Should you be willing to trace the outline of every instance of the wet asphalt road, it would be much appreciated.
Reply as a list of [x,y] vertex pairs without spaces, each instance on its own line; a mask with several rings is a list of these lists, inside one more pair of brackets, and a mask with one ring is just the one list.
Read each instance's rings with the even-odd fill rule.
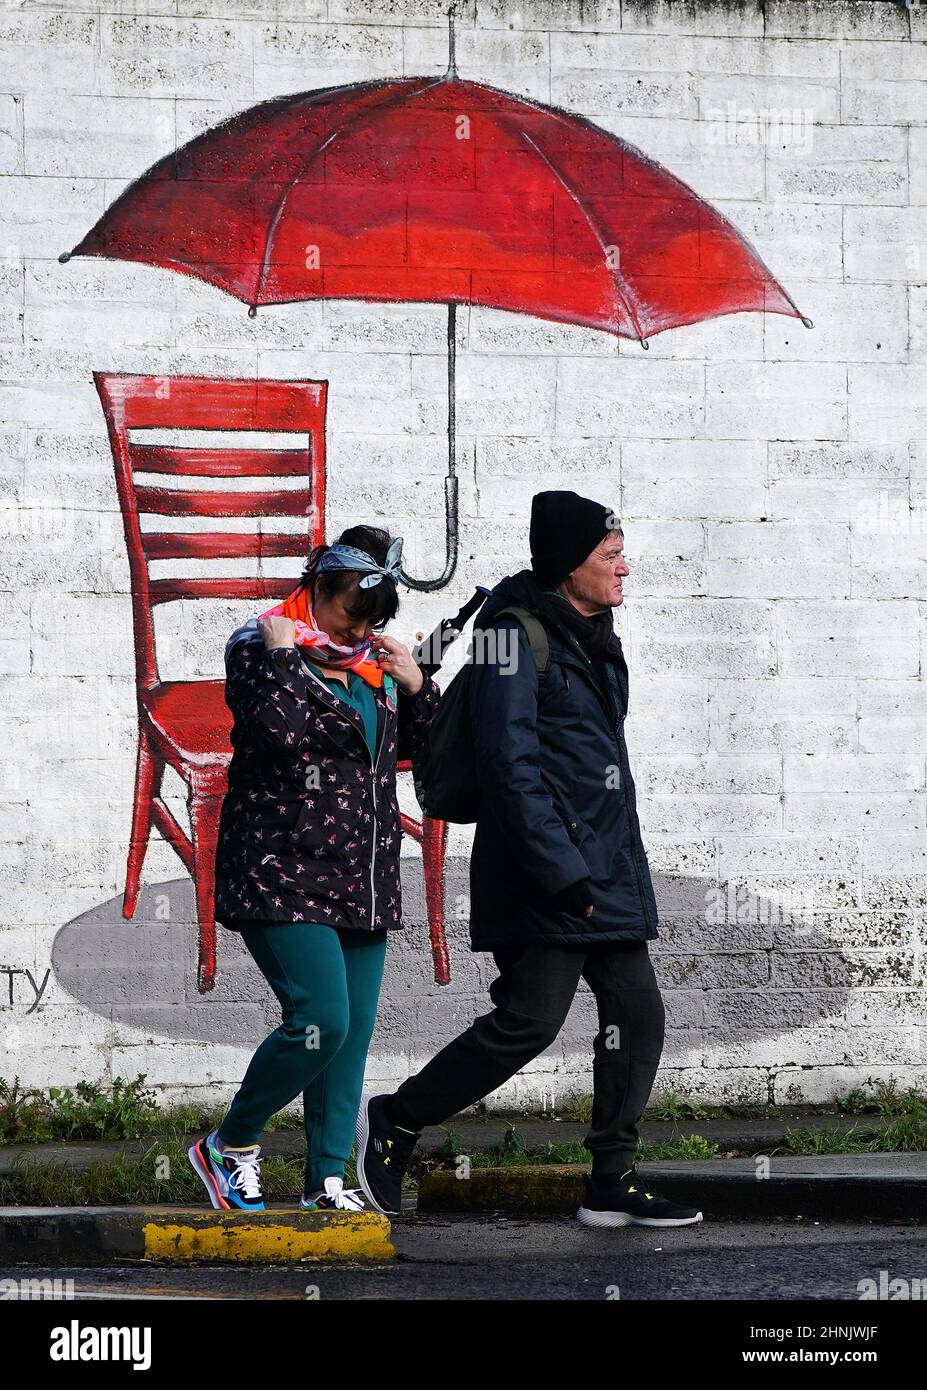
[[706,1221],[693,1227],[662,1230],[635,1228],[601,1232],[582,1228],[570,1217],[443,1216],[408,1213],[392,1224],[396,1261],[380,1264],[176,1268],[135,1261],[103,1268],[0,1268],[0,1278],[46,1277],[74,1282],[64,1286],[74,1300],[270,1300],[301,1301],[414,1300],[705,1301],[839,1300],[859,1304],[851,1319],[859,1322],[871,1304],[860,1298],[860,1280],[899,1279],[924,1282],[922,1298],[927,1299],[927,1246],[922,1227],[911,1224],[848,1225],[787,1219],[759,1222]]

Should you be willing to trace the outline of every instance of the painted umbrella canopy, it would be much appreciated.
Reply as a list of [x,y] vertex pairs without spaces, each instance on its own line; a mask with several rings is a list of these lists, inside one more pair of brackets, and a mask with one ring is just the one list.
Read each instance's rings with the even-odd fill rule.
[[252,306],[326,298],[486,305],[640,339],[714,316],[752,310],[801,316],[793,301],[733,225],[682,182],[639,150],[581,117],[449,74],[442,77],[380,80],[292,95],[261,103],[208,131],[161,160],[125,191],[71,253],[141,261],[200,277]]
[[731,223],[657,162],[582,117],[456,77],[451,24],[451,61],[444,76],[378,80],[290,95],[258,104],[197,137],[154,165],[119,197],[73,251],[60,256],[89,255],[145,262],[198,277],[242,299],[254,316],[258,306],[326,298],[448,304],[448,465],[445,480],[445,566],[434,578],[400,577],[411,589],[436,590],[448,584],[457,567],[458,529],[455,422],[456,305],[479,304],[600,330],[641,341],[666,329],[740,311],[766,311],[802,317],[791,298]]

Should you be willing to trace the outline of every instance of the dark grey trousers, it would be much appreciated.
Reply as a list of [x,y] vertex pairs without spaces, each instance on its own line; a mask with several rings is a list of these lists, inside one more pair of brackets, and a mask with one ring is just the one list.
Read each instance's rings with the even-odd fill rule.
[[495,1009],[481,1016],[419,1071],[401,1084],[387,1107],[394,1122],[413,1130],[441,1123],[491,1093],[557,1040],[582,977],[588,984],[597,1002],[598,1030],[593,1045],[593,1103],[591,1125],[583,1142],[593,1156],[593,1174],[622,1173],[633,1164],[639,1140],[637,1124],[651,1093],[664,1043],[665,1011],[645,940],[587,946],[532,945],[499,949],[492,953],[500,973],[489,989]]

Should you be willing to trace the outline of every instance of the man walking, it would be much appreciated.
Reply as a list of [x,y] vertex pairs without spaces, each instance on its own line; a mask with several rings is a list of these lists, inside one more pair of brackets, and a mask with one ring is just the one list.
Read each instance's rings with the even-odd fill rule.
[[[636,1172],[637,1124],[650,1095],[664,1044],[664,1008],[646,943],[657,936],[658,914],[640,828],[624,736],[629,681],[620,641],[613,629],[612,607],[623,602],[623,579],[629,573],[620,524],[608,507],[569,491],[547,491],[533,497],[530,530],[531,567],[499,582],[484,605],[478,623],[512,659],[473,661],[470,713],[481,796],[470,865],[472,950],[491,951],[500,974],[489,989],[494,1006],[391,1094],[365,1098],[357,1122],[357,1177],[373,1208],[390,1215],[400,1211],[402,1179],[421,1129],[444,1121],[492,1092],[556,1040],[582,977],[597,999],[598,1028],[593,1047],[593,1111],[585,1144],[593,1158],[577,1218],[585,1225],[674,1226],[701,1221],[702,1212],[675,1204],[652,1189]],[[526,626],[514,615],[494,616],[513,604],[527,610],[541,623],[548,651],[547,670],[540,673]]]

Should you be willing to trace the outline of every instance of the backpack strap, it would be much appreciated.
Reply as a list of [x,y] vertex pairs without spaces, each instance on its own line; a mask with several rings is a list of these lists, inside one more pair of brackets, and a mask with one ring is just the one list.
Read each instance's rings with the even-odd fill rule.
[[549,661],[549,640],[547,632],[543,624],[536,615],[523,607],[512,605],[499,611],[494,617],[510,614],[516,617],[525,628],[538,671],[539,685],[543,688],[548,673]]

